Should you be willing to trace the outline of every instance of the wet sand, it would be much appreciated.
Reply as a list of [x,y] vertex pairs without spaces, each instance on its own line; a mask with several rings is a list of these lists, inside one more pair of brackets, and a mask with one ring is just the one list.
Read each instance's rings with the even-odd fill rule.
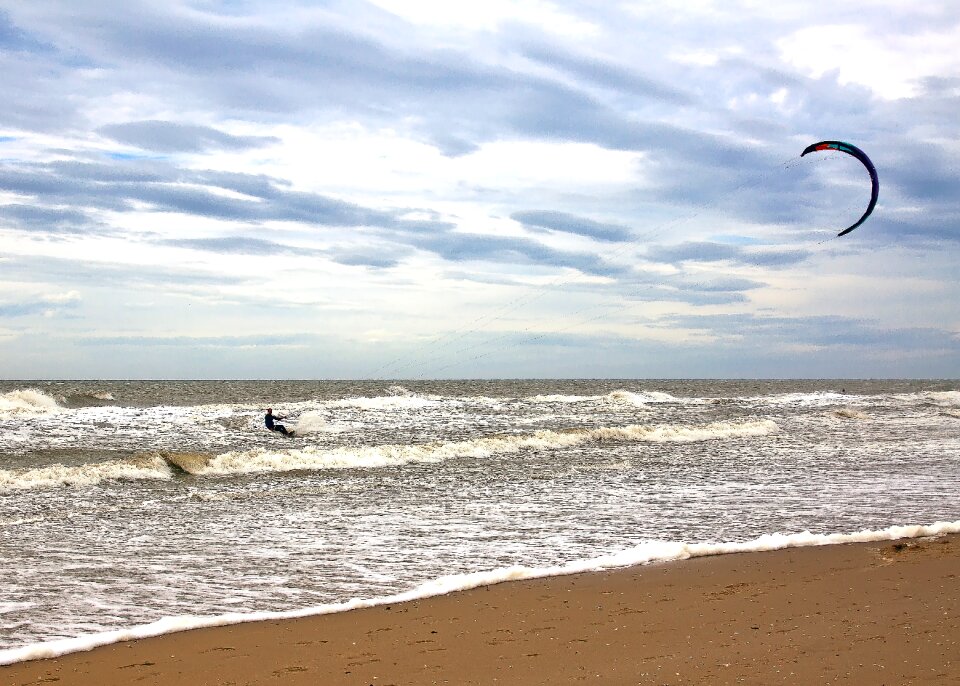
[[323,616],[195,630],[108,646],[59,658],[0,667],[0,685],[48,683],[105,686],[116,684],[320,685],[405,686],[424,684],[560,685],[577,683],[660,684],[960,684],[960,535],[936,538],[789,549],[775,552],[734,554],[604,572],[505,583],[429,599]]

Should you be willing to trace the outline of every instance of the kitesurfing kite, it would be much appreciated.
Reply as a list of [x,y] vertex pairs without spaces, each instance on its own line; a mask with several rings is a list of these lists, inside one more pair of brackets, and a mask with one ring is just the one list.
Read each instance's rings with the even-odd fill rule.
[[856,222],[839,233],[838,236],[844,236],[860,226],[870,215],[873,211],[878,199],[879,183],[876,168],[866,154],[856,146],[845,142],[837,141],[822,141],[809,146],[802,152],[801,157],[811,152],[825,150],[835,150],[846,153],[858,159],[868,170],[872,184],[871,197],[868,205],[864,213]]

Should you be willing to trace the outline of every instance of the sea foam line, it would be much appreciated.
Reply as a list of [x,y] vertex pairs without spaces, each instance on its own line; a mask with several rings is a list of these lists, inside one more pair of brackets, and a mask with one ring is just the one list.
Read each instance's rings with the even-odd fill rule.
[[960,533],[960,520],[926,525],[899,525],[880,530],[863,530],[852,533],[815,534],[808,531],[792,534],[772,533],[749,541],[720,543],[691,543],[667,541],[652,541],[618,553],[542,568],[528,567],[519,565],[487,571],[443,576],[401,593],[377,598],[359,599],[279,612],[230,613],[216,616],[185,616],[166,617],[151,623],[112,631],[52,641],[0,651],[0,665],[56,657],[70,653],[86,651],[105,645],[193,629],[330,614],[363,608],[412,601],[509,581],[560,576],[647,564],[742,552],[763,552],[790,548],[905,539]]

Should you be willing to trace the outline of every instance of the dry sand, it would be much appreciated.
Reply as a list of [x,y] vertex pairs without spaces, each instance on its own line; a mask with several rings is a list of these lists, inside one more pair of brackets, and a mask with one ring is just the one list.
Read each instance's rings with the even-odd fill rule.
[[595,683],[610,684],[889,684],[960,684],[960,535],[939,538],[828,546],[720,556],[606,572],[506,583],[424,600],[310,618],[196,630],[109,646],[59,658],[0,667],[0,685],[49,683],[106,686],[114,684],[359,685],[480,684],[515,685]]

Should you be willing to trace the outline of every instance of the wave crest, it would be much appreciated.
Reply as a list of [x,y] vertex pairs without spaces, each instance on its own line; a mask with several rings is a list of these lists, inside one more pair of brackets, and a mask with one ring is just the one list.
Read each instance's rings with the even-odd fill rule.
[[457,458],[483,458],[517,453],[526,449],[553,450],[590,443],[616,442],[689,442],[763,436],[779,432],[779,426],[769,419],[743,422],[720,422],[697,427],[669,425],[636,425],[590,429],[544,430],[524,435],[488,437],[463,441],[412,445],[383,445],[322,449],[311,446],[281,451],[255,450],[230,452],[219,455],[200,465],[191,465],[184,470],[194,474],[223,474],[276,471],[389,467],[415,462],[437,462]]
[[856,419],[858,420],[869,419],[869,415],[865,413],[855,409],[845,407],[836,410],[831,414],[834,416],[843,419]]
[[70,466],[58,464],[39,468],[24,470],[0,470],[0,492],[69,486],[78,487],[95,485],[103,481],[117,479],[129,480],[150,479],[168,479],[172,477],[172,472],[168,463],[161,455],[156,454],[136,457],[124,460],[99,462],[75,466]]
[[0,418],[6,418],[18,416],[33,416],[56,413],[63,409],[55,399],[36,389],[19,389],[0,394]]

